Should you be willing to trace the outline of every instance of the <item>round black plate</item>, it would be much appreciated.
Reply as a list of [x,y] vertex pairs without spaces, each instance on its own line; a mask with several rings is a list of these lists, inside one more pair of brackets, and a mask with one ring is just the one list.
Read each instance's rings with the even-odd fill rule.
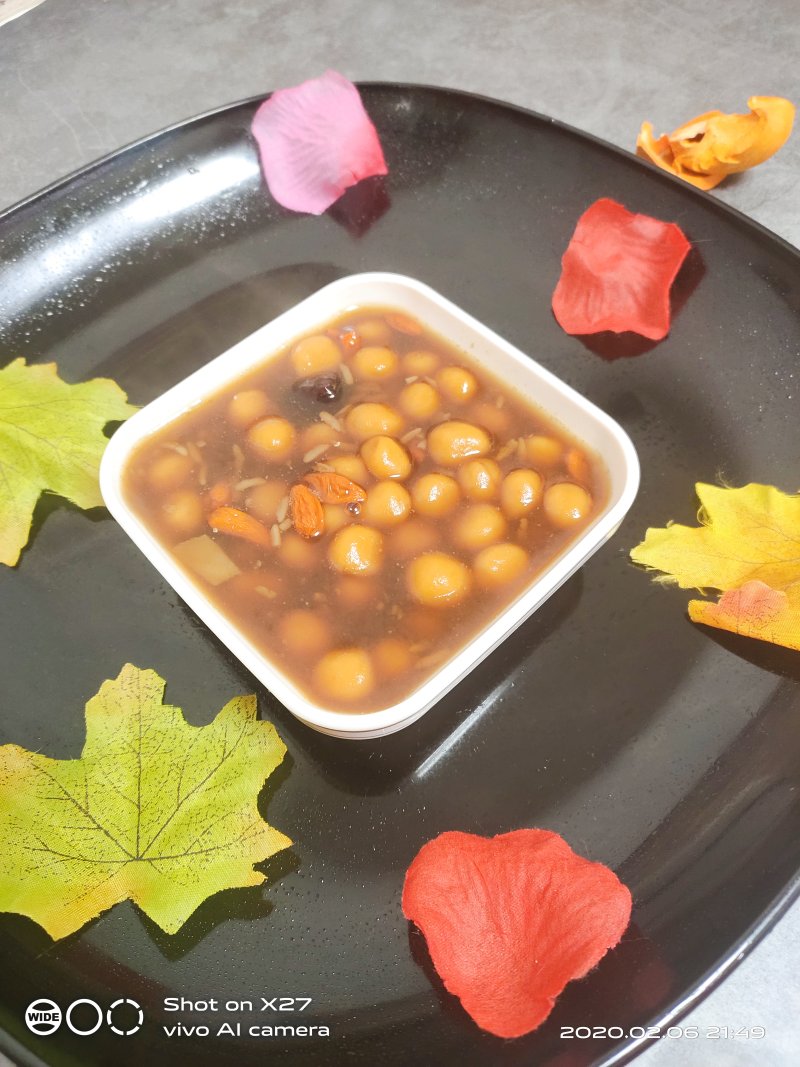
[[[638,500],[619,533],[523,627],[418,724],[381,742],[346,743],[311,733],[263,690],[260,707],[286,740],[291,756],[264,793],[264,811],[297,845],[273,864],[267,888],[222,893],[202,906],[177,936],[166,936],[127,903],[59,944],[20,916],[0,915],[0,966],[5,974],[0,1015],[9,1051],[28,1064],[345,1064],[582,1065],[626,1054],[619,1040],[562,1040],[562,1026],[631,1027],[663,1018],[752,940],[788,902],[800,865],[799,655],[701,629],[686,620],[686,593],[657,587],[626,556],[648,525],[695,518],[695,480],[761,481],[796,490],[800,259],[794,250],[736,213],[605,144],[521,110],[462,93],[373,84],[363,94],[385,146],[390,176],[361,184],[320,219],[278,209],[265,194],[248,130],[256,101],[229,107],[133,146],[58,185],[0,218],[4,354],[57,360],[68,380],[108,374],[141,404],[331,279],[366,269],[398,270],[428,282],[582,391],[622,423],[638,448],[644,476]],[[3,680],[2,739],[66,759],[81,752],[84,702],[127,661],[157,670],[192,723],[206,723],[231,696],[254,689],[254,680],[184,607],[104,511],[86,515],[51,497],[40,505],[33,538],[18,568],[0,573],[0,670]],[[625,941],[585,980],[569,987],[544,1027],[526,1038],[505,1043],[479,1031],[433,975],[423,940],[403,919],[399,900],[405,868],[423,842],[447,828],[493,834],[526,825],[557,829],[579,852],[612,865],[632,889],[636,906]],[[659,346],[602,336],[587,344],[560,331],[549,310],[559,262],[580,212],[601,195],[681,225],[695,246],[676,284],[674,329]],[[57,1000],[135,998],[145,1009],[139,1034],[35,1038],[23,1025],[24,1006],[43,995]],[[303,1016],[230,1012],[163,1013],[164,996],[249,1000],[313,997]],[[331,1037],[213,1037],[223,1022],[325,1024]],[[167,1038],[163,1024],[209,1025],[212,1036]]]

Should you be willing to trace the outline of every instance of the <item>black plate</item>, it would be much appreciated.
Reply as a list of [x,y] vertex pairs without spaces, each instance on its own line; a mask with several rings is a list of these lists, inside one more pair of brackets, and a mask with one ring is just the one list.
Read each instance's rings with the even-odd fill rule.
[[[562,1040],[561,1026],[629,1027],[663,1019],[697,997],[701,980],[726,968],[777,916],[793,895],[800,863],[800,732],[797,728],[800,656],[699,628],[686,620],[686,593],[657,587],[626,558],[649,524],[694,519],[694,480],[763,481],[796,490],[800,259],[793,249],[740,215],[603,143],[521,110],[465,94],[417,87],[368,86],[364,95],[386,150],[390,176],[358,187],[321,219],[275,208],[263,191],[248,130],[254,101],[224,109],[131,147],[37,196],[0,219],[4,353],[58,360],[68,379],[112,375],[142,404],[278,313],[334,278],[368,268],[405,272],[434,286],[574,385],[621,422],[635,441],[644,469],[640,496],[619,534],[537,614],[417,725],[383,741],[351,743],[324,738],[301,726],[266,692],[260,704],[287,742],[291,757],[266,796],[270,820],[297,842],[266,889],[224,892],[203,905],[177,936],[168,937],[126,903],[59,944],[20,916],[0,915],[0,965],[5,976],[0,1017],[6,1049],[26,1064],[214,1063],[307,1065],[522,1065],[607,1063],[631,1049],[616,1040]],[[86,515],[52,498],[39,506],[34,537],[18,569],[0,574],[0,669],[3,679],[2,739],[61,758],[77,756],[83,743],[83,702],[127,660],[157,669],[192,722],[206,723],[232,695],[253,690],[255,682],[186,609],[105,512]],[[613,865],[634,892],[634,922],[623,943],[585,981],[569,986],[546,1025],[527,1038],[505,1043],[480,1032],[433,976],[422,938],[401,917],[400,894],[405,868],[422,843],[446,828],[493,834],[525,825],[558,829],[580,852]],[[680,224],[695,246],[675,288],[677,315],[669,339],[655,346],[603,338],[589,346],[562,333],[549,306],[562,254],[580,212],[600,195]],[[302,995],[314,997],[302,1020],[331,1027],[329,1039],[165,1038],[161,1022],[217,1025],[234,1014],[163,1015],[163,996],[231,999]],[[46,995],[56,1000],[134,998],[144,1006],[145,1025],[137,1035],[36,1038],[22,1024],[25,1005]]]

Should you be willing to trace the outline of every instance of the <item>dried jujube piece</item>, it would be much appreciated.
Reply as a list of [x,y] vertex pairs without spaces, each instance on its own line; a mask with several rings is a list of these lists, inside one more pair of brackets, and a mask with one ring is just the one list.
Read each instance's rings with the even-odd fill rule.
[[502,1038],[518,1037],[537,1028],[546,1019],[567,982],[585,976],[620,939],[628,925],[631,911],[631,893],[608,867],[579,857],[557,833],[539,829],[523,829],[489,838],[462,832],[445,832],[423,846],[407,871],[402,899],[403,914],[424,933],[432,961],[446,988],[457,997],[478,1026]]
[[293,386],[294,390],[320,403],[331,403],[337,400],[341,392],[342,386],[342,379],[338,374],[330,373],[303,378],[296,381]]

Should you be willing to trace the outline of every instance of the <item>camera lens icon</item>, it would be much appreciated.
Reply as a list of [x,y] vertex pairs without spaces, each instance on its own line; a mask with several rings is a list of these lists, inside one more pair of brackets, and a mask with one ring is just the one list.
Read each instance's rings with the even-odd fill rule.
[[25,1014],[25,1023],[30,1031],[39,1036],[47,1036],[58,1030],[62,1020],[62,1013],[60,1007],[52,1000],[45,998],[41,998],[32,1002],[27,1008]]
[[[135,1000],[128,998],[120,998],[112,1003],[108,1009],[106,1016],[107,1022],[112,1031],[119,1036],[130,1036],[138,1032],[144,1022],[144,1014],[142,1008]],[[115,1010],[121,1006],[127,1006],[123,1015],[127,1014],[128,1018],[119,1019],[119,1013],[115,1014]]]
[[39,998],[29,1004],[25,1012],[25,1023],[30,1031],[39,1036],[49,1036],[59,1029],[63,1019],[71,1032],[81,1037],[89,1037],[98,1031],[104,1023],[118,1036],[127,1037],[134,1035],[141,1029],[144,1021],[144,1013],[140,1003],[130,998],[119,998],[110,1004],[106,1012],[96,1001],[86,998],[80,998],[72,1002],[63,1014],[58,1004],[47,998]]

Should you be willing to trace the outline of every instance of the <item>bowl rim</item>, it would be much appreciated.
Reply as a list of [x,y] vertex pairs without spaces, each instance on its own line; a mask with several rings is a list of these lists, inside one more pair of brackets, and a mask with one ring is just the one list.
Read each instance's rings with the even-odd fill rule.
[[[117,429],[105,450],[100,469],[101,494],[110,513],[161,575],[212,632],[297,719],[320,732],[340,738],[367,739],[383,736],[408,726],[422,716],[536,610],[566,580],[616,531],[637,494],[641,470],[633,443],[621,426],[588,398],[477,319],[425,283],[411,277],[389,271],[368,271],[345,276],[325,285],[275,317],[150,401]],[[321,326],[337,312],[314,315],[314,308],[349,290],[354,304],[391,306],[393,296],[369,297],[363,292],[382,287],[427,302],[464,327],[484,344],[497,349],[524,369],[532,382],[544,382],[577,411],[585,422],[601,428],[616,447],[621,464],[621,486],[587,528],[544,568],[518,596],[442,664],[416,690],[389,707],[369,712],[336,711],[319,704],[303,693],[286,673],[255,646],[212,602],[128,505],[122,490],[124,467],[133,450],[165,425],[272,358],[316,322]],[[263,334],[276,335],[258,355],[251,357]],[[518,391],[504,376],[502,369],[490,368],[496,378]],[[285,329],[308,312],[306,325]],[[580,426],[568,432],[580,440]],[[608,458],[596,450],[605,464]],[[415,311],[423,320],[425,312]],[[467,357],[482,362],[477,355]]]

